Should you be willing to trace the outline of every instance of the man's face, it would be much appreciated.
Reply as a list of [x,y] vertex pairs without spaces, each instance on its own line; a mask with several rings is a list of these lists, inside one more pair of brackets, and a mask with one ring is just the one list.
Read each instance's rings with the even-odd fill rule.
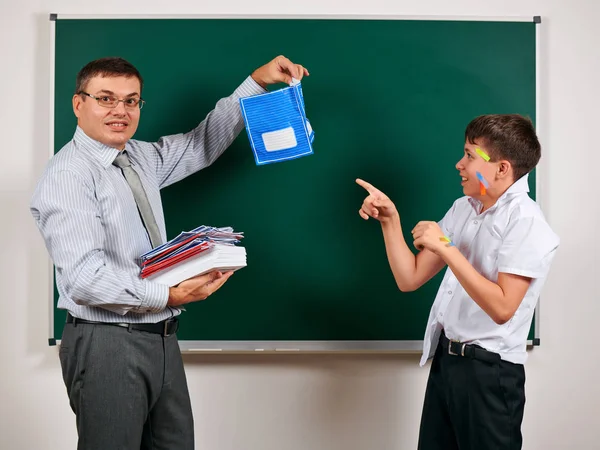
[[[82,94],[73,96],[73,108],[79,125],[87,136],[106,145],[120,150],[124,149],[125,145],[134,134],[138,126],[140,115],[139,106],[125,106],[127,102],[120,102],[112,108],[101,106],[98,101]],[[123,76],[107,77],[98,76],[91,79],[83,89],[88,94],[101,98],[114,96],[121,100],[139,99],[141,95],[140,88],[140,83],[137,77],[127,77]]]

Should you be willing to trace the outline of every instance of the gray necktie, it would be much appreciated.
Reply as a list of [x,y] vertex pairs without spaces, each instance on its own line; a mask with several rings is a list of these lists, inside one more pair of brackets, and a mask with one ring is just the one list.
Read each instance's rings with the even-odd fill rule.
[[162,241],[159,229],[145,191],[142,184],[139,176],[136,171],[132,168],[126,153],[122,150],[112,163],[121,168],[123,174],[131,189],[143,222],[149,235],[153,248],[162,244]]

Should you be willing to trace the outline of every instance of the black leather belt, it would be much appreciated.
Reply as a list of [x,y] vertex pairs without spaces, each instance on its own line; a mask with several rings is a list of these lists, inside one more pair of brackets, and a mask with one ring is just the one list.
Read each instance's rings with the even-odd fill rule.
[[69,313],[67,313],[66,323],[72,323],[75,327],[78,324],[93,324],[117,326],[133,330],[143,331],[151,333],[159,334],[165,337],[176,333],[179,325],[176,317],[172,318],[156,323],[123,323],[103,322],[91,321],[74,317]]
[[473,344],[467,344],[456,341],[449,340],[443,332],[440,338],[440,342],[444,351],[453,356],[458,356],[471,358],[493,363],[498,362],[502,359],[498,353],[491,352]]

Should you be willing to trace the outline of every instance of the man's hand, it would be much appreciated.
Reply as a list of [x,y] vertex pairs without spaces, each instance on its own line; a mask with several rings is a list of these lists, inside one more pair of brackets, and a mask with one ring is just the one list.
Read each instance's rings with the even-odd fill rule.
[[168,306],[178,306],[197,301],[204,300],[220,288],[230,277],[234,273],[231,271],[224,274],[218,271],[214,271],[207,274],[201,275],[184,281],[175,287],[170,288],[169,293]]
[[370,217],[380,221],[381,223],[385,223],[398,216],[398,213],[393,202],[382,192],[369,183],[361,179],[356,179],[356,183],[365,189],[366,189],[369,194],[365,199],[359,211],[359,215],[366,220]]
[[309,74],[308,70],[301,65],[292,63],[289,59],[281,55],[257,69],[252,73],[252,77],[261,87],[266,88],[267,85],[282,82],[289,85],[292,81],[292,77],[300,81],[305,75],[308,76]]
[[420,221],[414,228],[411,233],[412,233],[414,241],[414,246],[419,250],[427,249],[439,256],[443,250],[447,248],[451,244],[447,241],[443,240],[444,234],[437,222],[429,221]]

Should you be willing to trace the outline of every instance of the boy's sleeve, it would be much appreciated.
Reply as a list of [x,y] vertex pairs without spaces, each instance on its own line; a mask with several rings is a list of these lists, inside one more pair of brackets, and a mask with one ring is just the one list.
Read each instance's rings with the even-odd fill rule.
[[514,220],[508,227],[498,254],[498,272],[509,273],[532,278],[544,277],[548,271],[559,243],[559,238],[542,218],[536,217],[523,217]]
[[448,210],[444,216],[438,223],[441,229],[445,236],[447,236],[452,240],[454,224],[455,220],[454,219],[454,215],[456,208],[456,200],[450,209]]

